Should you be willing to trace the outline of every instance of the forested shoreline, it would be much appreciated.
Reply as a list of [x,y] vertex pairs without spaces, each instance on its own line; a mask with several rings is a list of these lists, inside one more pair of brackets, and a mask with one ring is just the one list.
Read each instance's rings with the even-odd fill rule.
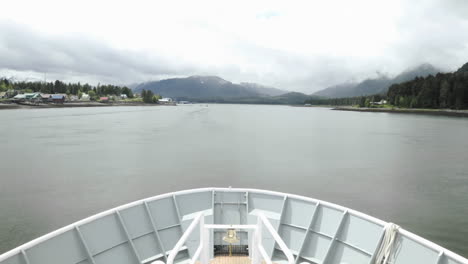
[[417,78],[411,81],[392,85],[389,89],[387,95],[389,103],[398,107],[415,108],[438,108],[461,109],[468,109],[468,63],[454,73],[440,73],[434,76],[429,76],[425,78]]
[[[355,106],[362,107],[387,108],[436,109],[468,109],[468,62],[454,73],[440,73],[424,77],[418,77],[410,81],[391,85],[386,93],[373,95],[343,98],[325,98],[314,96],[307,97],[303,94],[290,92],[284,95],[272,97],[230,98],[217,98],[199,99],[200,102],[235,103],[274,104],[288,104],[299,105],[304,104],[328,106]],[[132,90],[126,86],[108,85],[99,85],[93,86],[88,84],[74,83],[66,83],[58,80],[54,82],[26,81],[11,81],[3,77],[0,81],[0,92],[6,92],[10,98],[18,93],[27,93],[38,92],[46,94],[59,94],[75,95],[79,97],[86,92],[92,100],[97,100],[100,96],[119,95],[125,94],[129,98],[135,98]],[[149,91],[142,90],[142,100],[146,103],[156,103],[161,97]]]
[[[344,106],[375,107],[393,107],[423,109],[468,109],[468,62],[458,70],[452,73],[440,73],[422,78],[418,77],[410,81],[391,85],[387,93],[368,96],[353,97],[345,98],[328,98],[312,97],[306,100],[304,104],[319,105]],[[384,100],[386,104],[377,104],[375,103]]]
[[38,92],[46,94],[63,94],[79,96],[84,93],[89,94],[91,100],[95,100],[102,96],[126,94],[128,98],[133,98],[134,95],[131,89],[125,86],[109,85],[108,84],[104,85],[99,84],[94,86],[88,84],[74,83],[67,83],[57,80],[55,82],[25,81],[14,81],[4,78],[0,78],[0,92],[4,92],[13,93],[9,96],[13,96],[18,93],[29,93]]

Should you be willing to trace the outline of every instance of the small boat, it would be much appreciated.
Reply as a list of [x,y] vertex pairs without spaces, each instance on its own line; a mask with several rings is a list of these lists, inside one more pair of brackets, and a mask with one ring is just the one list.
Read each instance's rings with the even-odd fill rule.
[[264,190],[231,188],[202,188],[164,194],[137,201],[105,211],[52,232],[0,255],[0,264],[163,264],[219,264],[273,264],[380,264],[384,263],[401,264],[468,264],[468,260],[438,245],[405,230],[398,226],[348,208],[324,201],[296,195]]

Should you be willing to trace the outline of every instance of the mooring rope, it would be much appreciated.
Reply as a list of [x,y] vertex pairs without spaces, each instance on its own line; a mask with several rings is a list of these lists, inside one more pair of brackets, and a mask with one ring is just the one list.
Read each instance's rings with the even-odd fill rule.
[[384,229],[384,233],[380,247],[375,257],[375,259],[374,264],[391,264],[390,260],[392,252],[393,252],[395,241],[400,227],[398,225],[391,223],[387,223]]

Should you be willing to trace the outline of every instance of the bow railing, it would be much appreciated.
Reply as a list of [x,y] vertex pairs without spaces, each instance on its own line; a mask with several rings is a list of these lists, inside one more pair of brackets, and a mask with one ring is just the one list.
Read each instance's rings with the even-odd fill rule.
[[261,264],[263,260],[267,264],[272,264],[271,258],[266,251],[264,247],[262,242],[263,240],[262,236],[264,227],[266,228],[280,248],[283,253],[287,258],[288,264],[294,264],[294,257],[291,251],[279,235],[268,219],[263,213],[258,213],[257,227],[253,237],[252,246],[253,244],[253,249],[251,259],[252,257],[252,264]]
[[201,264],[209,264],[210,258],[210,245],[210,229],[250,229],[254,230],[252,237],[249,238],[251,247],[249,251],[252,264],[262,264],[263,260],[267,264],[273,264],[271,258],[263,245],[263,231],[265,228],[267,232],[270,233],[274,240],[286,257],[288,264],[294,264],[294,258],[292,253],[265,215],[261,212],[257,214],[258,216],[256,225],[230,225],[204,224],[204,213],[200,212],[194,219],[171,251],[167,259],[167,264],[173,264],[177,255],[186,242],[189,237],[199,224],[200,234],[199,244],[189,263],[194,264],[198,262]]
[[209,260],[209,252],[208,248],[209,244],[209,235],[205,227],[204,220],[204,213],[200,212],[194,219],[182,236],[171,251],[167,258],[167,264],[173,264],[176,257],[179,252],[186,242],[189,237],[197,226],[198,224],[200,229],[200,234],[199,245],[192,257],[190,264],[195,264],[198,259],[201,263],[208,264]]

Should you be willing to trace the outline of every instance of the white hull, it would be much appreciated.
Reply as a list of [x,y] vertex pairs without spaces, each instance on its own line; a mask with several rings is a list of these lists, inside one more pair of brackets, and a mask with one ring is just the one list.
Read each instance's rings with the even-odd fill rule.
[[[140,263],[144,264],[159,260],[166,262],[170,252],[189,227],[198,213],[203,212],[204,218],[203,222],[208,225],[237,225],[251,226],[256,224],[258,215],[264,215],[293,254],[295,263],[321,263],[374,264],[385,235],[386,222],[356,211],[327,202],[301,196],[263,190],[226,188],[203,188],[164,194],[134,202],[100,213],[55,231],[16,248],[0,256],[0,264],[119,264]],[[400,228],[396,231],[391,254],[392,264],[403,264],[428,263],[435,264],[468,264],[468,260],[431,242]],[[175,263],[188,262],[197,252],[198,236],[194,235],[187,240],[177,253]],[[288,263],[272,236],[264,235],[261,242],[270,258],[276,263]],[[211,249],[216,245],[223,245],[222,233],[213,229],[209,235]],[[240,244],[247,245],[252,234],[248,232],[239,232]],[[212,249],[208,258],[214,258]]]

